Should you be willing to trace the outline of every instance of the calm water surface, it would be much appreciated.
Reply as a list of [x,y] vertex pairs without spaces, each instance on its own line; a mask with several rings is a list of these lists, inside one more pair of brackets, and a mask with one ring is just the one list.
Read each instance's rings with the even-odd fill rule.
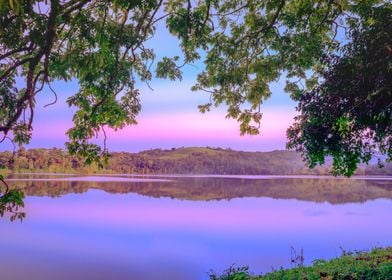
[[21,222],[11,222],[6,218],[0,219],[0,263],[1,279],[21,280],[74,279],[207,279],[210,268],[218,273],[234,264],[238,266],[248,265],[254,273],[268,272],[273,268],[290,267],[291,248],[304,251],[305,262],[309,264],[317,258],[330,258],[340,255],[343,250],[367,249],[377,246],[392,245],[392,225],[389,221],[392,210],[392,178],[355,179],[254,177],[151,177],[101,177],[50,176],[42,175],[23,178],[9,182],[24,190],[27,196],[25,210],[27,217]]

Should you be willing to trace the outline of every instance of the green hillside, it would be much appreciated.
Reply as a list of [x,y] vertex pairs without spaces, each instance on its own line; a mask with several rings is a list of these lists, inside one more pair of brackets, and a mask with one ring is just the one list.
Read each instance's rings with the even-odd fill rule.
[[[0,152],[0,162],[8,172],[16,173],[23,172],[48,172],[71,173],[116,173],[139,174],[224,174],[270,175],[274,174],[283,175],[328,175],[330,167],[328,164],[312,169],[306,167],[297,153],[290,151],[252,152],[235,151],[230,149],[189,147],[166,150],[156,149],[144,151],[138,153],[118,152],[112,153],[108,163],[102,170],[95,166],[86,166],[81,160],[71,157],[63,150],[55,148],[51,149],[20,149],[13,156],[11,152]],[[382,169],[375,166],[360,167],[356,174],[387,175],[392,174],[392,165],[388,165]]]

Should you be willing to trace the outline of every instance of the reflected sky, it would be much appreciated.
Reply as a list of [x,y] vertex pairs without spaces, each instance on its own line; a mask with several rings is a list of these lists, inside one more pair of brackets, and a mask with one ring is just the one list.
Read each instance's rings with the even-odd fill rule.
[[[31,194],[25,200],[27,217],[22,223],[12,223],[5,219],[0,219],[0,267],[3,279],[61,279],[207,279],[207,272],[211,269],[219,272],[233,264],[250,266],[250,270],[257,273],[270,271],[272,267],[289,267],[290,247],[304,250],[305,262],[309,263],[316,258],[330,258],[341,254],[341,247],[346,250],[369,249],[375,246],[392,245],[392,225],[388,222],[392,208],[392,199],[381,197],[359,203],[348,202],[341,204],[300,200],[294,198],[280,199],[269,197],[247,197],[205,201],[141,195],[134,192],[118,193],[106,191],[102,189],[95,187],[80,193],[66,193],[56,198]],[[177,185],[196,188],[196,184],[219,186],[219,179],[199,179],[180,180]],[[230,188],[229,182],[238,187],[248,181],[237,180],[227,181],[223,184]],[[287,180],[286,188],[295,183],[294,189],[301,190],[300,181]],[[364,193],[377,186],[363,183],[359,190]],[[164,184],[174,183],[156,183],[145,186],[159,189]],[[382,184],[383,189],[389,190],[389,185]],[[86,184],[86,182],[74,182],[74,184]],[[252,184],[258,188],[262,186]],[[113,184],[108,182],[100,184]]]

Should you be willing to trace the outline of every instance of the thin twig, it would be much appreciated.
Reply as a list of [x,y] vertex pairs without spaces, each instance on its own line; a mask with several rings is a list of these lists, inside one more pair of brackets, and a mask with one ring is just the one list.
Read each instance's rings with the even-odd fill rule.
[[49,89],[50,89],[53,94],[55,98],[56,99],[52,102],[45,105],[44,104],[44,108],[45,108],[52,105],[56,104],[58,99],[57,94],[53,89],[51,86],[52,85],[48,82]]
[[4,184],[2,185],[5,185],[6,189],[4,193],[8,193],[10,188],[8,184],[2,177],[1,175],[0,177],[0,182]]

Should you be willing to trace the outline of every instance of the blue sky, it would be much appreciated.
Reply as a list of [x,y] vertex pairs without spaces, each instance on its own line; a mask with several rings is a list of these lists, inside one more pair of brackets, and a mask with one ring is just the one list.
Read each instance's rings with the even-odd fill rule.
[[[230,148],[237,150],[254,151],[267,151],[285,148],[286,139],[285,131],[293,121],[295,114],[295,104],[283,90],[285,82],[283,78],[270,86],[274,95],[262,105],[263,117],[260,136],[240,136],[239,125],[235,120],[225,118],[225,107],[214,108],[210,113],[200,114],[196,106],[209,102],[209,95],[203,92],[193,92],[189,90],[196,80],[196,76],[203,68],[202,60],[194,64],[183,68],[184,72],[182,81],[173,81],[154,79],[150,82],[153,91],[148,88],[146,84],[140,82],[142,110],[137,119],[139,124],[116,132],[110,131],[107,144],[110,151],[130,151],[134,152],[154,148],[163,148],[195,146],[208,146]],[[63,147],[67,139],[65,132],[72,124],[72,115],[75,110],[67,106],[65,102],[67,98],[78,90],[78,82],[74,80],[70,82],[54,82],[53,87],[59,96],[57,104],[44,108],[44,105],[54,101],[54,96],[47,88],[37,96],[36,111],[34,122],[33,138],[27,148],[46,147]],[[157,55],[157,61],[164,56],[172,57],[180,54],[177,40],[167,32],[162,24],[158,27],[156,36],[146,44],[154,49]],[[11,149],[11,143],[3,143],[1,149]],[[98,139],[97,143],[102,143],[102,139]]]

